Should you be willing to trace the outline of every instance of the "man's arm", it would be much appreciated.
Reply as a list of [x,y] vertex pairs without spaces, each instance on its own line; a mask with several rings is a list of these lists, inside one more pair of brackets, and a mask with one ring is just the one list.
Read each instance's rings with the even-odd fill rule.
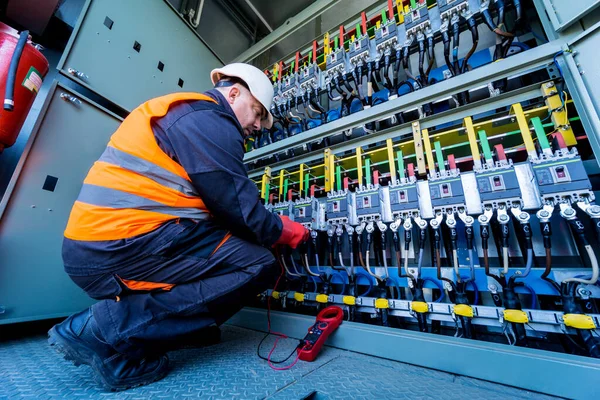
[[180,163],[184,168],[209,211],[215,218],[235,235],[261,244],[270,245],[278,240],[282,232],[282,223],[279,217],[267,211],[261,201],[255,184],[248,178],[243,162],[243,139],[232,116],[218,111],[201,110],[188,113],[177,120],[165,132]]

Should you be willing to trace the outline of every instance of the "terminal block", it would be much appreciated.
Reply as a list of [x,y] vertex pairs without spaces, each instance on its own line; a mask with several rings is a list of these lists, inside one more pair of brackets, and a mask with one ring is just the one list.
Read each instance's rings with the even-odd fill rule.
[[437,4],[439,8],[440,16],[442,20],[447,19],[449,22],[454,14],[459,15],[468,13],[469,9],[469,0],[438,0]]
[[416,37],[418,31],[426,32],[427,28],[431,28],[427,4],[423,3],[424,4],[420,4],[409,12],[404,15],[404,23],[406,30],[406,36],[407,38],[411,36]]
[[343,190],[338,192],[331,192],[327,194],[326,212],[326,216],[328,224],[344,224],[357,225],[356,208],[356,198],[355,193],[350,192],[347,190]]
[[388,222],[392,222],[390,203],[389,190],[378,185],[372,185],[370,184],[365,187],[358,188],[355,193],[356,197],[356,213],[358,222],[381,221]]
[[349,63],[353,67],[365,65],[369,61],[370,57],[370,40],[367,34],[355,39],[354,41],[350,43],[348,54]]
[[531,160],[532,167],[539,190],[541,198],[543,204],[555,204],[568,202],[575,203],[582,201],[594,201],[591,183],[586,172],[582,161],[574,147],[569,151],[565,149],[559,150],[552,156],[543,156],[539,158]]
[[309,92],[315,88],[318,88],[320,85],[320,70],[316,64],[312,62],[312,64],[299,68],[298,76],[297,80],[300,93],[304,93]]
[[319,211],[319,203],[317,199],[313,198],[308,198],[306,199],[300,199],[296,200],[293,204],[293,220],[301,224],[307,228],[310,229],[316,228],[319,224],[318,225]]
[[512,160],[502,162],[496,162],[492,167],[484,163],[483,168],[475,171],[476,178],[482,205],[486,209],[496,209],[500,207],[507,209],[514,207],[523,208],[522,196],[516,172],[513,165]]
[[398,36],[397,38],[398,30],[395,21],[391,20],[385,24],[375,31],[375,39],[376,53],[381,54],[390,53],[395,50],[398,43]]
[[389,201],[393,220],[394,219],[410,217],[419,213],[419,202],[416,184],[416,180],[413,176],[411,179],[406,179],[399,182],[401,183],[393,184],[388,186],[389,192]]
[[326,66],[325,73],[326,77],[330,79],[338,74],[344,74],[346,67],[346,53],[343,47],[342,47],[333,51],[327,55],[326,60]]
[[298,91],[298,87],[297,82],[296,75],[295,73],[288,76],[282,78],[278,88],[279,92],[277,98],[279,101],[284,103],[288,101],[288,99],[294,99]]
[[465,208],[465,198],[462,181],[459,171],[457,170],[445,171],[443,174],[437,173],[429,179],[429,186],[430,196],[434,214],[443,213],[451,214],[460,211]]
[[293,202],[288,201],[284,201],[284,202],[275,203],[272,207],[272,212],[277,214],[281,216],[287,216],[293,219],[292,215],[294,214],[292,212]]

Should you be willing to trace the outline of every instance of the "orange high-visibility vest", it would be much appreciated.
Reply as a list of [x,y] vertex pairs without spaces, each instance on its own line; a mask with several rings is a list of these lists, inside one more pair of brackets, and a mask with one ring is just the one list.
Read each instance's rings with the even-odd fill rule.
[[165,115],[174,103],[189,100],[201,100],[217,102],[208,96],[197,93],[176,93],[150,100],[132,111],[112,136],[101,158],[93,165],[86,178],[78,198],[74,205],[64,234],[66,238],[83,241],[101,241],[125,239],[152,231],[168,221],[179,218],[204,219],[210,218],[209,213],[183,167],[168,156],[157,144],[151,125],[151,120]]

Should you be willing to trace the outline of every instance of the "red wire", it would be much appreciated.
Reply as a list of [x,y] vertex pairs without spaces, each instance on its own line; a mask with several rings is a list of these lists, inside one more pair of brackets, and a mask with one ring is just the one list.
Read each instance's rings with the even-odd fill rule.
[[[286,370],[292,368],[296,364],[299,359],[300,353],[298,352],[296,357],[294,361],[290,365],[283,367],[277,367],[271,363],[271,356],[275,349],[279,340],[283,338],[288,339],[287,335],[280,333],[271,331],[270,309],[271,297],[273,296],[269,296],[267,300],[267,314],[268,330],[268,334],[272,334],[278,336],[274,344],[267,357],[268,364],[272,369],[277,371]],[[273,290],[276,291],[278,286],[281,279],[285,273],[284,268],[280,260],[279,255],[278,249],[276,246],[275,250],[276,256],[281,269],[281,272],[274,286]]]
[[272,348],[267,357],[268,363],[270,367],[274,370],[280,371],[285,370],[291,369],[298,361],[300,356],[300,352],[298,350],[296,357],[293,362],[289,365],[282,367],[278,367],[272,364],[270,358],[271,360],[271,356],[274,351],[276,347],[277,343],[281,337],[278,337],[275,342]]

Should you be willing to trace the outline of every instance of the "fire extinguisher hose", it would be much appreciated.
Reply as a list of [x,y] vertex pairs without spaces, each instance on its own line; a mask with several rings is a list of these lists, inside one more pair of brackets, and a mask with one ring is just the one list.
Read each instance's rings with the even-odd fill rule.
[[20,33],[19,39],[16,47],[11,59],[5,90],[4,106],[4,110],[9,111],[13,111],[14,107],[14,90],[17,71],[19,63],[22,53],[27,41],[29,35],[29,31],[25,30]]

